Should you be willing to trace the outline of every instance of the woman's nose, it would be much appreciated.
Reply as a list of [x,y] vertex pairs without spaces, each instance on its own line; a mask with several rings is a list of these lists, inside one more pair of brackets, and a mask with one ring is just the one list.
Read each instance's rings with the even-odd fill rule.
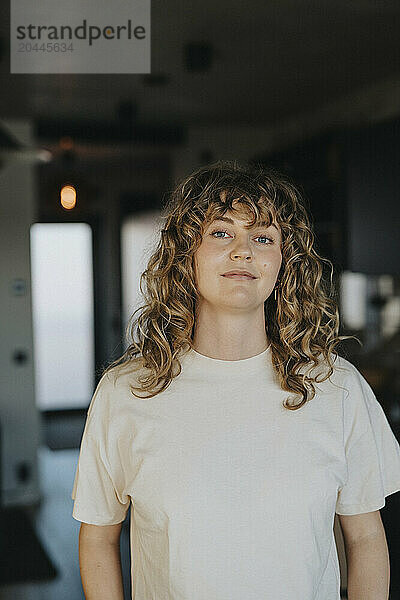
[[238,239],[231,251],[231,257],[234,258],[240,257],[247,258],[251,258],[252,256],[252,252],[249,244],[248,241]]

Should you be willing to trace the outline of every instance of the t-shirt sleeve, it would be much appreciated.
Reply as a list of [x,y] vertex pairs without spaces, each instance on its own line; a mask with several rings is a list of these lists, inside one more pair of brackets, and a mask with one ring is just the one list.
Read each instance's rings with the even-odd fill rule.
[[400,490],[400,446],[392,430],[381,405],[375,396],[369,384],[354,366],[349,363],[351,369],[344,386],[347,391],[344,395],[343,418],[343,438],[347,467],[347,479],[343,487],[339,489],[336,506],[336,514],[349,515],[369,512],[377,510],[385,506],[385,497]]
[[78,521],[98,525],[110,525],[119,523],[124,520],[130,504],[130,497],[124,492],[124,482],[123,469],[116,459],[119,453],[112,451],[116,443],[110,434],[110,403],[113,391],[113,385],[106,372],[100,380],[93,395],[87,412],[87,416],[81,442],[79,457],[71,496],[74,501],[72,516]]

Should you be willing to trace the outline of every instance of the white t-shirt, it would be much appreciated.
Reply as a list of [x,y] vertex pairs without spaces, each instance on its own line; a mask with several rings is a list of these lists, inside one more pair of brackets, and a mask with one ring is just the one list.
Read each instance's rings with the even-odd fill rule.
[[400,490],[400,448],[382,408],[365,379],[348,360],[338,357],[331,379],[317,385],[317,395],[299,410],[289,411],[281,405],[288,393],[279,387],[271,361],[271,348],[247,359],[232,361],[213,359],[192,350],[181,358],[182,371],[165,391],[149,399],[137,398],[130,393],[128,381],[135,381],[135,373],[116,367],[101,378],[89,407],[72,494],[74,519],[92,524],[109,525],[123,521],[131,505],[131,525],[132,597],[136,600],[340,600],[339,565],[333,529],[335,513],[348,515],[378,510],[385,505],[385,497]]

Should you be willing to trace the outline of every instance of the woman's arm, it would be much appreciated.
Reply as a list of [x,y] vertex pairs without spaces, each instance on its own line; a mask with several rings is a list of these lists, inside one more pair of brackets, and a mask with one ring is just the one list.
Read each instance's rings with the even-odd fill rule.
[[346,549],[346,553],[348,568],[348,584],[347,588],[348,600],[388,600],[389,596],[389,561],[388,550],[385,536],[380,535],[363,540],[354,544]]
[[348,585],[347,586],[348,600],[389,600],[390,564],[386,537],[379,510],[367,513],[355,515],[338,515],[342,529],[346,550],[347,572]]
[[124,600],[120,551],[120,535],[122,526],[122,522],[115,525],[101,526],[81,523],[79,535],[79,559],[82,584],[86,600]]

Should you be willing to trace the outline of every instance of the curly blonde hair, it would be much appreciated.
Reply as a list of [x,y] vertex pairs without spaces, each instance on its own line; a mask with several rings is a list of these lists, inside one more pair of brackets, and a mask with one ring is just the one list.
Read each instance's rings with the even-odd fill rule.
[[[271,294],[264,303],[266,335],[270,344],[272,363],[282,389],[295,394],[296,399],[302,399],[298,404],[288,404],[289,397],[284,400],[283,407],[296,411],[315,396],[315,384],[326,380],[332,375],[337,353],[334,348],[343,340],[354,336],[339,336],[339,315],[333,278],[333,264],[316,252],[311,223],[300,192],[288,178],[275,170],[258,165],[242,164],[236,161],[219,161],[199,169],[180,182],[170,196],[163,210],[165,225],[161,230],[157,246],[140,278],[140,289],[146,301],[131,315],[125,334],[129,346],[122,356],[110,364],[104,373],[117,366],[129,365],[133,370],[143,366],[143,373],[138,379],[140,388],[131,386],[132,395],[142,398],[150,398],[165,390],[182,369],[178,356],[191,350],[195,326],[196,304],[198,294],[195,283],[194,255],[201,243],[203,232],[213,219],[235,209],[232,202],[239,202],[240,210],[254,216],[250,225],[278,223],[281,230],[282,263],[278,278],[277,299]],[[324,277],[323,262],[330,266],[330,279]],[[313,376],[312,372],[315,367],[323,367],[322,371]]]

